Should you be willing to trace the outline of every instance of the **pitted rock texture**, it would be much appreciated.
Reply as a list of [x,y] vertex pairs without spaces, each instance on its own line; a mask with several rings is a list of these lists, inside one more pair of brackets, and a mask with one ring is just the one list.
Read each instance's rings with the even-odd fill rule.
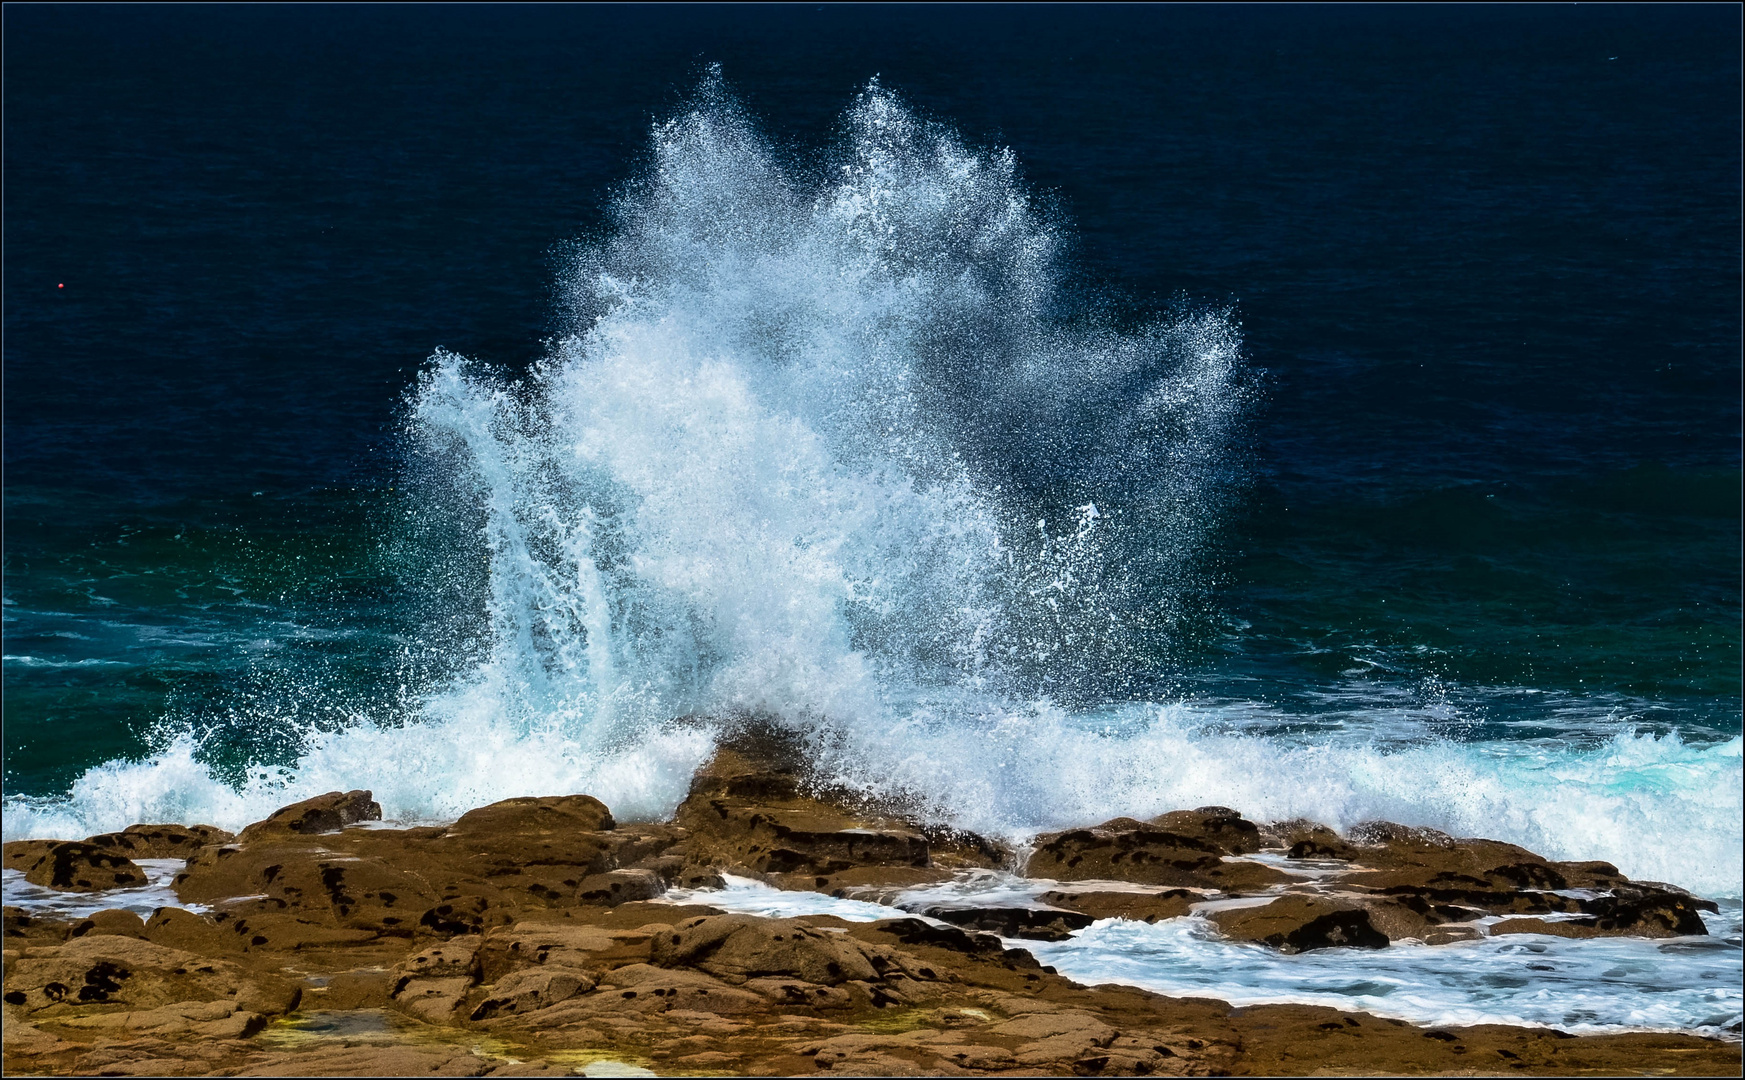
[[115,853],[112,849],[90,843],[24,841],[7,844],[7,866],[22,870],[26,881],[43,887],[72,892],[92,892],[144,886],[149,883],[144,870],[126,856]]

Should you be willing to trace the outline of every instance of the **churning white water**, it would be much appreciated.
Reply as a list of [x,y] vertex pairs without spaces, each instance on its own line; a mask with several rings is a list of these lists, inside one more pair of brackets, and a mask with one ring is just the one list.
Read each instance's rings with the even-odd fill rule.
[[446,620],[453,675],[403,715],[360,716],[347,728],[301,730],[297,760],[228,783],[211,774],[192,735],[168,737],[152,757],[89,770],[64,798],[9,800],[6,836],[80,836],[141,821],[206,821],[234,829],[288,801],[335,788],[371,787],[391,819],[440,821],[501,797],[589,791],[627,820],[669,814],[724,729],[749,720],[783,726],[806,741],[823,775],[972,829],[1016,838],[1049,827],[1219,802],[1262,820],[1306,815],[1341,827],[1378,817],[1518,842],[1555,858],[1607,858],[1633,876],[1674,881],[1710,895],[1740,895],[1741,740],[1705,746],[1625,732],[1595,744],[1380,742],[1245,734],[1219,705],[1144,702],[1134,675],[1168,662],[1171,632],[1201,587],[1196,560],[1240,481],[1241,424],[1254,392],[1230,314],[1195,309],[1138,326],[1117,322],[1074,292],[1061,226],[1028,195],[1010,151],[976,151],[872,84],[845,115],[836,151],[813,161],[778,152],[712,78],[689,109],[656,127],[648,168],[620,194],[608,237],[576,250],[563,291],[572,329],[520,380],[438,351],[408,397],[409,482],[478,586]]

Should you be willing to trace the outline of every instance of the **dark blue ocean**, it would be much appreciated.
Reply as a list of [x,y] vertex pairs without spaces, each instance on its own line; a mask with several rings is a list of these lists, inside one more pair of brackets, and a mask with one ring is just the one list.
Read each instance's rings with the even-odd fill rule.
[[779,723],[814,741],[827,773],[972,828],[1009,833],[1217,802],[1262,818],[1391,819],[1500,838],[1737,898],[1741,863],[1741,10],[1735,6],[1383,7],[6,7],[4,14],[4,781],[7,835],[83,835],[145,819],[241,824],[308,792],[371,786],[394,818],[436,821],[497,797],[591,790],[627,817],[667,813],[722,730]]

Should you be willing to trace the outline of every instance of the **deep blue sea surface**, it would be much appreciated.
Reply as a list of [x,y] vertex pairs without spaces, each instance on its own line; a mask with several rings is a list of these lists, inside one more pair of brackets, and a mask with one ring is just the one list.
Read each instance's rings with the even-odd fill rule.
[[1629,873],[1739,897],[1741,821],[1741,15],[1722,7],[7,7],[4,14],[4,780],[7,835],[89,833],[147,818],[245,822],[305,792],[369,785],[399,818],[441,818],[502,796],[590,789],[629,816],[668,811],[721,726],[760,716],[810,734],[839,779],[903,795],[965,825],[1006,833],[1217,802],[1260,817],[1387,818],[1509,839],[1562,858],[1611,858]]

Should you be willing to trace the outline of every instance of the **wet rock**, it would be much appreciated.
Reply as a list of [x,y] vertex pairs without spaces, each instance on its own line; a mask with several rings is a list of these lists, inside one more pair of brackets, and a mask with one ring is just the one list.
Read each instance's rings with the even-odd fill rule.
[[319,840],[286,834],[258,836],[251,842],[203,848],[173,882],[183,902],[208,903],[244,896],[267,897],[282,902],[294,917],[338,927],[380,930],[404,927],[408,932],[434,897],[426,874],[391,865],[386,858],[336,850]]
[[1063,940],[1094,922],[1094,917],[1078,911],[1052,907],[970,907],[932,906],[921,913],[961,927],[1007,937],[1049,941]]
[[393,969],[394,982],[389,997],[390,1006],[431,1023],[443,1023],[463,1005],[471,989],[478,981],[481,968],[478,955],[481,943],[477,937],[457,939],[422,951],[408,958]]
[[511,973],[489,989],[489,994],[470,1011],[469,1019],[476,1022],[512,1015],[522,1015],[563,1002],[594,989],[598,982],[589,972],[555,966],[549,969],[524,970]]
[[425,949],[408,958],[394,969],[394,975],[403,978],[444,978],[463,977],[471,981],[479,977],[481,969],[479,954],[483,940],[476,937],[454,938],[440,945]]
[[1240,855],[1260,851],[1264,845],[1259,827],[1228,807],[1208,806],[1192,810],[1173,811],[1152,819],[1150,824],[1168,832],[1194,837],[1215,847],[1227,855]]
[[[803,792],[792,746],[777,754],[780,764],[750,759],[732,749],[723,749],[695,779],[690,796],[679,808],[674,822],[689,833],[683,846],[690,864],[761,877],[784,887],[833,891],[880,884],[874,868],[889,868],[892,879],[924,872],[934,881],[950,875],[942,868],[934,868],[929,835],[904,822]],[[952,867],[992,865],[984,850],[994,846],[968,834],[938,832],[944,860]]]
[[535,967],[566,968],[584,972],[594,972],[649,960],[652,928],[610,928],[592,925],[560,922],[522,922],[486,933],[479,943],[478,960],[481,982],[494,985],[510,972]]
[[91,892],[142,886],[148,883],[144,870],[128,858],[114,853],[106,848],[79,842],[56,842],[38,850],[38,857],[24,868],[26,882],[62,891]]
[[118,909],[106,909],[74,922],[68,931],[68,938],[82,937],[90,934],[101,935],[105,934],[143,939],[147,938],[145,920],[134,912]]
[[382,811],[367,789],[345,792],[331,792],[281,808],[264,820],[245,827],[235,840],[245,843],[275,834],[314,835],[337,832],[349,825],[381,819]]
[[904,891],[922,886],[946,883],[953,880],[955,875],[952,871],[934,867],[910,867],[879,865],[856,867],[827,875],[765,875],[765,880],[782,888],[812,891],[877,903],[893,903]]
[[1389,944],[1389,938],[1372,925],[1369,911],[1357,904],[1313,896],[1291,895],[1257,906],[1226,909],[1210,912],[1207,917],[1226,935],[1237,940],[1256,941],[1290,953],[1335,947],[1384,948]]
[[605,906],[615,906],[621,903],[654,899],[666,892],[666,883],[656,871],[645,869],[630,869],[609,871],[584,877],[577,888],[576,899],[578,903]]
[[504,800],[468,812],[445,831],[448,837],[459,839],[491,839],[503,836],[523,838],[580,832],[587,833],[613,831],[616,826],[608,807],[587,794],[555,797],[529,797]]
[[[1051,933],[1097,918],[1174,918],[1212,890],[1268,889],[1266,906],[1211,914],[1232,936],[1294,950],[1469,935],[1483,904],[1527,918],[1556,911],[1616,932],[1673,933],[1708,903],[1656,883],[1630,883],[1606,864],[1549,863],[1515,847],[1392,827],[1360,829],[1350,872],[1315,883],[1276,883],[1270,868],[1246,859],[1255,836],[1278,851],[1333,835],[1299,824],[1250,832],[1219,807],[1106,824],[1084,861],[1149,866],[1150,860],[1111,857],[1124,850],[1194,859],[1193,888],[1058,888],[1031,904],[969,909],[956,927],[907,917],[860,924],[824,916],[772,920],[611,896],[610,882],[649,891],[722,866],[745,867],[743,846],[775,831],[751,820],[755,798],[832,824],[819,832],[913,833],[943,863],[938,835],[802,793],[794,764],[715,778],[693,811],[720,799],[745,799],[740,825],[702,838],[688,825],[616,827],[593,799],[510,800],[451,828],[300,833],[287,826],[200,848],[182,885],[219,892],[208,916],[165,908],[143,922],[119,910],[69,922],[6,910],[6,1073],[549,1075],[609,1056],[679,1074],[1032,1072],[1088,1075],[1525,1072],[1715,1072],[1738,1066],[1733,1048],[1683,1036],[1577,1037],[1507,1028],[1424,1031],[1371,1017],[1290,1006],[1240,1008],[1114,986],[1078,987],[980,928]],[[299,1003],[311,1015],[369,1020],[381,1008],[451,1028],[448,1036],[395,1020],[367,1039],[250,1040],[262,1023]],[[817,889],[819,876],[857,896],[940,879],[946,868],[865,861],[822,875],[764,873],[765,881]],[[421,1045],[378,1045],[416,1030]],[[451,1030],[472,1027],[494,1033],[487,1041]],[[519,1062],[488,1056],[511,1044]]]
[[93,1006],[105,1006],[113,1012],[144,1012],[185,1002],[228,1002],[234,1010],[274,1016],[294,1008],[301,990],[274,975],[245,973],[234,964],[132,938],[112,935],[86,935],[51,949],[36,950],[7,965],[5,980],[6,1002],[31,1017],[54,1018],[88,1014]]
[[[1090,829],[1076,829],[1039,836],[1025,871],[1028,876],[1064,881],[1111,880],[1177,887],[1222,889],[1255,888],[1297,880],[1292,876],[1253,862],[1226,862],[1224,845],[1246,835],[1232,826],[1222,841],[1142,823],[1130,818],[1117,818]],[[1203,832],[1206,820],[1226,820],[1187,811],[1194,816],[1191,829]]]
[[200,848],[233,840],[234,834],[211,825],[137,824],[119,832],[105,833],[87,838],[84,842],[133,859],[188,859]]
[[816,929],[797,920],[727,915],[692,919],[654,937],[651,944],[651,963],[663,967],[692,967],[718,977],[739,982],[762,976],[786,976],[827,986],[837,986],[851,980],[877,980],[879,973],[856,942],[841,935]]
[[850,933],[861,940],[888,941],[907,946],[925,946],[979,958],[1002,955],[1006,950],[1000,940],[992,935],[968,932],[956,927],[941,927],[913,917],[879,921],[851,928]]
[[1533,918],[1507,919],[1490,927],[1490,934],[1537,933],[1570,938],[1629,936],[1649,938],[1665,938],[1683,936],[1706,936],[1708,932],[1699,912],[1719,910],[1717,904],[1691,896],[1682,890],[1659,883],[1626,883],[1615,887],[1614,894],[1576,901],[1585,917],[1556,920]]
[[1043,893],[1038,897],[1043,903],[1079,912],[1095,920],[1117,918],[1150,923],[1187,915],[1192,904],[1204,898],[1199,894],[1181,888],[1152,893],[1109,891],[1083,891],[1053,890]]
[[13,840],[0,845],[0,857],[3,861],[5,868],[25,872],[38,863],[52,848],[68,841],[49,839]]
[[71,925],[67,919],[30,913],[22,908],[6,904],[3,914],[3,935],[6,949],[10,950],[36,946],[57,945],[66,940]]
[[1326,826],[1306,819],[1294,819],[1288,821],[1269,824],[1262,830],[1262,839],[1267,847],[1280,848],[1292,859],[1357,861],[1360,850]]
[[868,827],[866,822],[823,805],[772,807],[767,803],[721,797],[693,799],[680,808],[680,818],[694,834],[690,846],[694,858],[702,857],[725,869],[743,868],[761,875],[827,876],[866,865],[923,868],[929,865],[927,840],[917,832],[896,827]]
[[399,980],[391,972],[369,969],[340,972],[330,977],[317,994],[306,990],[303,1004],[305,1009],[313,1007],[334,1010],[380,1009],[388,1006]]

